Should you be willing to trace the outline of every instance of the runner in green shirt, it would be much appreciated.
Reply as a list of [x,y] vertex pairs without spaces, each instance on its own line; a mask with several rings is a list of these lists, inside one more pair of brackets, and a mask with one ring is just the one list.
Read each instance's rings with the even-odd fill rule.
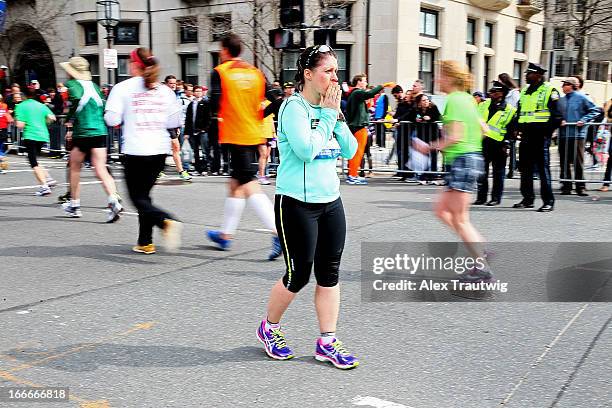
[[56,120],[55,116],[47,106],[37,101],[36,89],[32,88],[27,88],[26,93],[27,100],[26,100],[15,106],[15,115],[16,125],[19,129],[23,129],[22,143],[26,150],[30,165],[40,186],[38,190],[35,194],[38,196],[46,196],[51,194],[50,187],[57,184],[46,169],[39,165],[37,158],[41,151],[42,147],[50,141],[47,125]]
[[71,141],[72,147],[70,153],[70,201],[63,203],[62,207],[67,216],[77,218],[82,216],[80,205],[80,174],[83,163],[87,154],[91,153],[91,161],[96,174],[108,196],[108,206],[109,212],[107,222],[111,223],[117,221],[123,208],[120,203],[121,199],[117,192],[115,183],[106,166],[107,154],[106,142],[107,138],[107,128],[103,118],[104,112],[104,106],[103,95],[98,87],[92,82],[88,61],[82,57],[72,57],[69,61],[60,64],[72,79],[66,82],[68,89],[71,108],[68,114],[66,123],[67,129],[66,139],[67,143]]
[[474,283],[494,281],[483,247],[484,239],[470,222],[469,213],[471,195],[477,188],[477,182],[484,169],[481,152],[482,140],[486,127],[479,114],[474,100],[467,92],[471,85],[472,78],[467,67],[456,61],[440,61],[440,74],[438,80],[440,90],[448,95],[443,117],[445,136],[429,146],[420,144],[414,147],[422,153],[442,151],[448,171],[446,178],[447,187],[441,194],[435,208],[436,216],[447,225],[463,240],[469,253],[480,267],[476,267],[459,275],[458,279],[463,282]]

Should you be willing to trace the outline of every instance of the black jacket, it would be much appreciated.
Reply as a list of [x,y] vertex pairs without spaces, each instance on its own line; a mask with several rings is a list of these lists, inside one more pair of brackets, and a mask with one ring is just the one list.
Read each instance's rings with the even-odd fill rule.
[[185,134],[192,135],[195,133],[204,132],[208,131],[210,125],[211,119],[210,104],[208,99],[202,98],[197,104],[197,109],[195,118],[195,122],[193,118],[193,114],[194,102],[190,103],[187,109],[185,119]]

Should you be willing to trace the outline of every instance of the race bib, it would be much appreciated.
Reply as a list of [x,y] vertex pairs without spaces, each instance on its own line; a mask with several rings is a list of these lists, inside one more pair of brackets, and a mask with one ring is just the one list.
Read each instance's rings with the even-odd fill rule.
[[[341,153],[341,148],[337,141],[337,140],[333,131],[326,143],[319,153],[315,156],[315,160],[318,159],[335,159],[339,157]],[[320,119],[311,119],[311,129],[314,130],[318,125]]]

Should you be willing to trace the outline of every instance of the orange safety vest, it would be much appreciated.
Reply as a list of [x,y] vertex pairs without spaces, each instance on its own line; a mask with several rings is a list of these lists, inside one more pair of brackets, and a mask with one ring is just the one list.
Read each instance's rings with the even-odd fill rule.
[[218,115],[219,119],[219,143],[242,145],[257,145],[265,143],[265,137],[262,132],[263,126],[263,112],[262,103],[265,99],[265,78],[261,71],[241,59],[234,59],[225,62],[214,68],[221,78],[221,96]]

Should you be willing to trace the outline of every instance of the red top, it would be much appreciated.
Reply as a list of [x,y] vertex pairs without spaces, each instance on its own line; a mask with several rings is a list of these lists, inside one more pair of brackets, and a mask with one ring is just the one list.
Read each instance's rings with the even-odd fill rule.
[[8,109],[7,104],[3,103],[0,103],[0,129],[6,129],[8,126],[10,114],[8,113]]

